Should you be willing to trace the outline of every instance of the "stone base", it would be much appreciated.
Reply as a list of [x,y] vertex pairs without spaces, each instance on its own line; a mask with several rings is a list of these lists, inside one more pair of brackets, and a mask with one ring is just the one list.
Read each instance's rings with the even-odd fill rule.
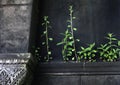
[[32,85],[120,85],[120,62],[94,62],[86,63],[82,62],[78,63],[74,62],[73,63],[55,62],[51,63],[47,62],[48,63],[40,63],[37,68],[36,77],[35,75],[34,81]]
[[[27,84],[26,79],[27,81],[32,78],[31,76],[33,76],[29,73],[31,73],[30,69],[28,67],[30,61],[31,55],[32,54],[26,53],[10,53],[8,54],[0,54],[0,85],[30,85],[30,81],[29,83],[28,81],[29,84]],[[29,75],[29,79],[28,78]]]

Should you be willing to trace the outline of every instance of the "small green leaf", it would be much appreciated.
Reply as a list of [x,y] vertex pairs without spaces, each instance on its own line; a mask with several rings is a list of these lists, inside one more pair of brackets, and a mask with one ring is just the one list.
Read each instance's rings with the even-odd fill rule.
[[51,22],[47,21],[48,24]]
[[49,38],[50,41],[53,41],[53,38]]
[[75,51],[75,49],[72,49],[72,51]]
[[73,17],[73,19],[76,19],[76,17]]
[[45,42],[42,42],[42,45],[45,45]]
[[120,41],[118,41],[118,46],[120,46]]
[[110,38],[113,40],[118,40],[115,38]]
[[50,57],[51,60],[54,58]]
[[43,34],[46,34],[48,32],[44,31]]
[[67,22],[72,22],[69,20],[67,20]]
[[81,41],[79,40],[81,39],[76,39],[77,42]]
[[61,45],[65,43],[63,42],[59,42],[61,43],[57,43],[57,45]]
[[73,37],[69,37],[69,39],[73,39]]
[[35,50],[35,53],[39,52],[37,51],[39,50]]
[[78,30],[76,29],[78,28],[73,28],[74,31]]
[[80,48],[83,50],[86,48],[82,47]]
[[72,60],[74,61],[75,59],[73,56]]
[[70,25],[66,26],[69,28],[72,26]]
[[46,24],[44,23],[42,23],[42,26]]
[[49,50],[48,55],[51,55],[51,51],[50,52]]

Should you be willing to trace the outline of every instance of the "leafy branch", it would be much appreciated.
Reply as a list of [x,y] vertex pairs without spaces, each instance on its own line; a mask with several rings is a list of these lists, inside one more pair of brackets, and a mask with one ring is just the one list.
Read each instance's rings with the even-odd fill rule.
[[95,43],[91,43],[93,44],[89,44],[88,47],[84,48],[86,47],[81,47],[81,50],[77,52],[78,54],[78,61],[83,61],[81,60],[86,61],[95,62],[96,61],[95,58],[97,51],[96,49],[95,51]]
[[[103,61],[108,61],[109,62],[115,61],[118,58],[120,50],[119,48],[120,45],[119,45],[120,43],[119,43],[120,41],[114,37],[114,35],[112,33],[108,33],[106,38],[109,41],[106,43],[105,44],[101,44],[100,47],[98,47],[99,53],[100,53],[100,59],[102,59]],[[118,42],[116,43],[116,42]],[[118,44],[117,44],[118,43]]]
[[[69,23],[67,27],[69,28],[65,31],[66,32],[61,34],[65,37],[64,38],[60,43],[57,43],[57,45],[63,45],[62,53],[64,61],[65,60],[66,61],[71,60],[75,60],[76,59],[77,61],[78,57],[77,59],[76,47],[75,42],[74,31],[78,30],[76,29],[78,28],[74,28],[73,25],[73,19],[74,21],[75,17],[73,17],[73,8],[71,5],[69,8],[69,14],[70,16],[68,20],[66,21]],[[79,39],[77,39],[75,40],[79,42]],[[73,56],[75,57],[72,57]]]
[[53,41],[53,38],[50,38],[48,32],[49,34],[48,30],[50,27],[50,21],[48,20],[48,16],[44,16],[44,20],[42,24],[43,27],[44,25],[45,31],[43,31],[43,33],[41,37],[45,37],[45,42],[41,42],[43,43],[41,44],[46,46],[47,55],[44,57],[46,61],[49,61],[51,59],[50,54],[51,56],[51,52],[49,48],[49,41]]

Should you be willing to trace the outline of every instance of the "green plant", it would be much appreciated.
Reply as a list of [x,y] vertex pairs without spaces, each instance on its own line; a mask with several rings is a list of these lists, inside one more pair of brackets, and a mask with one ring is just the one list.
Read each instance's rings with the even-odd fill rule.
[[81,50],[77,52],[78,54],[78,61],[83,61],[81,60],[86,61],[95,62],[96,60],[95,59],[97,58],[95,58],[97,51],[96,49],[95,51],[95,43],[91,43],[93,44],[89,44],[88,47],[84,48],[86,47],[81,47]]
[[73,25],[73,21],[75,18],[73,15],[73,8],[71,5],[69,8],[69,19],[67,21],[68,23],[68,27],[67,25],[68,29],[65,31],[66,32],[61,34],[65,37],[64,38],[60,43],[57,43],[57,45],[61,45],[62,43],[63,47],[62,52],[63,58],[65,61],[72,60],[77,60],[78,58],[77,59],[76,46],[75,41],[79,41],[79,39],[75,39],[74,35],[74,31],[78,30],[76,29],[78,28],[74,28]]
[[108,33],[106,39],[109,41],[105,44],[101,44],[99,48],[98,46],[99,55],[100,53],[100,59],[102,59],[104,61],[113,62],[111,61],[116,61],[116,60],[119,56],[119,51],[120,51],[119,47],[120,45],[120,41],[114,37],[115,36],[111,33]]
[[[50,61],[48,60],[52,59],[51,54],[49,43],[49,41],[53,41],[53,38],[49,37],[49,32],[48,31],[50,27],[51,29],[50,22],[48,19],[48,16],[44,16],[44,19],[42,20],[44,20],[42,24],[42,25],[44,28],[44,30],[41,36],[41,38],[44,37],[43,41],[44,40],[43,42],[42,40],[42,44],[45,48],[46,53],[45,54],[47,55],[44,55],[44,60],[46,61]],[[42,54],[42,56],[43,56],[43,55]]]

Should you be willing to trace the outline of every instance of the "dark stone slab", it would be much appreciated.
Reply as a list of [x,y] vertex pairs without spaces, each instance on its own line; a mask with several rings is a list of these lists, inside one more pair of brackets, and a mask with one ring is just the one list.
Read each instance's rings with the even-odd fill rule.
[[37,80],[40,82],[36,82],[31,85],[82,85],[79,83],[81,83],[80,79],[81,81],[81,77],[79,76],[48,76],[50,77],[46,76],[42,76]]
[[105,76],[103,75],[101,76],[82,76],[81,79],[81,85],[119,85],[120,83],[120,75],[109,75]]
[[23,52],[27,52],[28,50],[28,45],[29,35],[31,15],[31,6],[4,6],[6,7],[1,7],[0,10],[0,53],[5,53],[10,52],[8,53]]
[[69,63],[59,62],[53,62],[49,63],[49,62],[47,63],[43,63],[39,64],[38,72],[40,72],[39,75],[106,75],[113,74],[117,75],[115,74],[120,74],[120,62],[91,62],[87,63],[86,61],[86,63],[82,62],[79,63],[73,62],[74,63],[70,62],[72,63],[67,62]]
[[31,4],[32,2],[32,0],[0,0],[0,4],[2,5],[13,4]]
[[[120,83],[120,62],[94,62],[88,63],[80,62],[82,63],[70,62],[67,63],[63,62],[51,62],[49,63],[40,63],[38,67],[37,65],[37,69],[35,74],[34,79],[33,85],[35,84],[40,85],[57,85],[55,84],[60,85],[119,85]],[[67,82],[68,80],[69,82],[69,83]]]

